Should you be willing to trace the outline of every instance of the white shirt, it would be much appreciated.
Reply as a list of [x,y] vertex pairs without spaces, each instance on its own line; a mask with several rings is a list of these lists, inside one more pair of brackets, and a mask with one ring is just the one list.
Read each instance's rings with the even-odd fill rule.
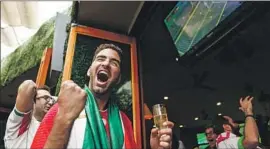
[[[217,149],[244,149],[243,145],[243,141],[244,137],[243,136],[239,137],[238,138],[235,134],[228,132],[224,132],[220,134],[217,138]],[[256,148],[257,149],[261,149],[258,145]],[[219,141],[219,140],[223,140],[224,141]]]
[[40,122],[35,119],[31,111],[26,113],[21,112],[16,109],[16,107],[15,107],[10,114],[7,121],[5,134],[4,139],[5,144],[5,148],[30,148],[31,145],[34,137],[38,128],[40,124]]
[[243,137],[238,137],[234,134],[229,132],[225,132],[221,133],[217,138],[217,142],[216,140],[217,145],[217,149],[241,149],[243,148],[242,141]]
[[[74,122],[73,126],[71,130],[69,141],[67,145],[67,148],[82,148],[83,146],[84,137],[86,124],[86,115],[85,110],[82,110],[82,111],[79,116]],[[123,129],[124,127],[122,120],[122,117],[120,113],[119,114],[121,119]],[[105,126],[107,122],[105,119],[102,119]],[[123,130],[123,135],[124,133],[124,128]],[[123,147],[124,149],[124,145],[123,143]]]

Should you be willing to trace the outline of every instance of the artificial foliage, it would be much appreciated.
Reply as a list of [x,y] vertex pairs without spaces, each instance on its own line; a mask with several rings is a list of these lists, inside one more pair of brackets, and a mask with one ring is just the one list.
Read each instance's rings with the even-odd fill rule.
[[34,35],[28,40],[20,46],[12,53],[6,57],[2,60],[1,61],[1,87],[8,85],[10,82],[28,70],[38,65],[39,64],[42,57],[43,52],[46,47],[52,47],[53,45],[54,29],[55,17],[54,17],[44,23]]
[[[39,65],[42,57],[43,52],[46,47],[51,48],[53,47],[53,41],[55,26],[55,16],[50,19],[41,25],[41,26],[35,34],[20,46],[13,52],[2,60],[1,61],[1,82],[0,87],[6,86],[7,85],[13,80],[28,70],[34,67]],[[76,2],[73,2],[72,6],[62,12],[63,14],[70,15],[74,10],[75,5],[74,3]]]

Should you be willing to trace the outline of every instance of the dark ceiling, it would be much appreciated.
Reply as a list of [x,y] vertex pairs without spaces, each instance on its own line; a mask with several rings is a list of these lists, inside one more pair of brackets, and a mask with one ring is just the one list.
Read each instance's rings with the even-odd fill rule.
[[[137,20],[142,22],[136,22],[132,34],[136,36],[139,44],[140,59],[142,64],[141,70],[143,82],[143,96],[144,100],[151,109],[152,104],[165,103],[168,108],[168,116],[178,127],[181,123],[187,127],[191,127],[209,123],[211,118],[215,117],[219,113],[225,114],[230,116],[236,120],[243,120],[243,115],[238,109],[239,104],[238,100],[242,96],[250,94],[256,97],[254,103],[256,114],[266,115],[266,104],[258,102],[262,93],[266,94],[270,94],[270,71],[269,67],[270,61],[269,37],[270,31],[270,12],[265,15],[261,14],[256,21],[250,21],[244,30],[237,30],[237,35],[230,37],[230,39],[222,42],[221,46],[214,48],[212,53],[196,63],[193,67],[188,67],[181,62],[176,49],[164,23],[164,19],[175,5],[175,2],[164,2],[156,3],[152,2],[151,4],[145,3],[148,7],[143,9]],[[221,100],[222,104],[219,108],[215,104]],[[164,96],[168,96],[169,100],[163,100]],[[199,117],[198,121],[193,120],[195,117]],[[180,61],[175,61],[177,57]],[[268,114],[270,113],[268,104]]]
[[77,23],[93,27],[95,27],[112,31],[124,34],[128,34],[130,31],[144,3],[143,1],[78,1],[78,6]]

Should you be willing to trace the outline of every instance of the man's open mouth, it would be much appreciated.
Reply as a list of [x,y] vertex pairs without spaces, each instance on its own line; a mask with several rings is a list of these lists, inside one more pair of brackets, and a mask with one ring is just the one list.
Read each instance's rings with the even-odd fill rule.
[[107,81],[108,81],[109,77],[108,73],[105,71],[102,70],[98,72],[97,77],[98,81],[104,83]]

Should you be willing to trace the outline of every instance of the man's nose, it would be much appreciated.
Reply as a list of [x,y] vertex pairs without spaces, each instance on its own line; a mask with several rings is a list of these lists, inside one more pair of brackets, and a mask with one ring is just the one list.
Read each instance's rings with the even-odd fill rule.
[[51,105],[55,104],[54,103],[53,100],[49,100],[48,104]]
[[105,67],[109,66],[110,61],[111,60],[107,59],[102,62],[102,66],[107,66]]

